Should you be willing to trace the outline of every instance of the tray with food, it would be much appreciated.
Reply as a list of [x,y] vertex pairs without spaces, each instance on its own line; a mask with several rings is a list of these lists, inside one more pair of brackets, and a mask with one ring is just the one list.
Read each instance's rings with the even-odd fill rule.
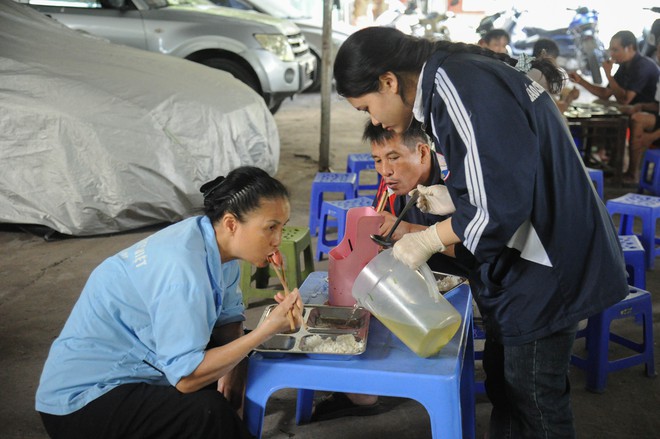
[[439,292],[443,295],[464,283],[467,282],[467,278],[449,274],[433,271],[433,274],[436,280],[437,285]]
[[[341,307],[322,305],[306,305],[303,310],[303,325],[297,330],[277,334],[254,350],[270,357],[281,357],[287,354],[303,354],[316,359],[347,360],[363,353],[366,349],[370,315],[368,311],[361,307]],[[260,323],[264,320],[276,305],[270,305],[263,312]]]

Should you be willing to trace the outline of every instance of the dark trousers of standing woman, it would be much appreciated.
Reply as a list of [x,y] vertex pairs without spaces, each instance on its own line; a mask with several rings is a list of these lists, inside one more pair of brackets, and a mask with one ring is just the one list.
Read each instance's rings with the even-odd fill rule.
[[137,383],[122,385],[96,399],[77,411],[68,415],[60,416],[41,413],[42,420],[50,437],[54,439],[181,439],[217,439],[252,438],[236,412],[222,394],[216,390],[215,385],[185,395],[172,386],[159,386]]
[[574,422],[570,400],[570,387],[568,376],[570,357],[577,327],[576,326],[529,343],[516,346],[504,346],[492,340],[487,339],[484,347],[483,366],[486,373],[485,388],[493,407],[491,414],[489,439],[509,438],[513,439],[522,438],[538,439],[575,438]]

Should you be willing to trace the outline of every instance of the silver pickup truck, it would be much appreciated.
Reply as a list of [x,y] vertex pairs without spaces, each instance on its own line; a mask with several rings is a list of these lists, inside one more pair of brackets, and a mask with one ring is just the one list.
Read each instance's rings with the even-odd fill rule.
[[71,28],[105,38],[112,42],[183,58],[226,71],[250,86],[262,96],[273,113],[278,109],[283,100],[305,90],[312,84],[316,73],[316,59],[310,52],[306,41],[299,28],[292,22],[263,14],[217,6],[206,0],[16,0],[30,6]]

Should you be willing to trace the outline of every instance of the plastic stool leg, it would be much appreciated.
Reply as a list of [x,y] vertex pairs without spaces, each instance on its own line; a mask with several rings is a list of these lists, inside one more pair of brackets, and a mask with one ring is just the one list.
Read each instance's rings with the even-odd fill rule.
[[[462,436],[465,438],[475,438],[475,420],[476,416],[475,409],[475,395],[477,392],[477,383],[475,383],[475,365],[474,361],[465,361],[461,371],[460,384],[461,388],[460,393]],[[467,331],[466,355],[474,351],[474,330],[471,324]]]
[[297,395],[296,412],[296,424],[299,425],[309,423],[311,419],[312,412],[313,406],[314,390],[302,389],[298,389]]
[[266,399],[263,401],[250,401],[246,395],[243,415],[244,421],[248,429],[253,436],[257,438],[261,438],[262,431],[265,412],[265,408],[269,394],[263,395],[259,395],[261,399]]
[[620,222],[620,227],[619,234],[623,234],[628,235],[633,234],[634,217],[633,215],[623,214],[622,212]]
[[314,261],[312,249],[311,240],[308,235],[306,244],[304,244],[304,248],[302,257],[304,264],[304,266],[300,272],[299,285],[300,287],[304,281],[315,269],[314,265]]
[[587,336],[588,347],[587,374],[586,386],[588,390],[597,393],[602,393],[606,387],[608,368],[608,358],[609,332],[610,320],[603,317],[603,312],[589,318],[589,324],[593,324],[593,332]]
[[[267,267],[261,268],[256,268],[254,273],[252,272],[253,266],[249,263],[245,261],[241,261],[240,266],[240,273],[239,284],[243,297],[243,302],[246,310],[249,306],[250,299],[258,298],[259,299],[265,299],[272,298],[275,292],[272,290],[265,288],[261,288],[261,286],[266,286],[269,278],[269,270]],[[255,281],[256,286],[251,285]]]
[[655,222],[649,218],[643,221],[642,244],[646,243],[647,266],[648,270],[653,268],[656,254],[655,243],[655,233],[656,227]]
[[645,356],[646,360],[645,365],[646,373],[648,377],[652,377],[656,376],[655,368],[654,347],[652,316],[652,312],[648,312],[644,314],[644,338],[643,343],[645,347]]

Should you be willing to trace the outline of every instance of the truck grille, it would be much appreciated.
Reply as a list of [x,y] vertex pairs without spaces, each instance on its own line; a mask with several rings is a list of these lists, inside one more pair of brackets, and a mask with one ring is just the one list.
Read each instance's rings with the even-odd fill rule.
[[293,50],[295,57],[298,58],[308,53],[309,53],[309,48],[307,42],[301,32],[297,34],[289,35],[287,37],[290,44]]

